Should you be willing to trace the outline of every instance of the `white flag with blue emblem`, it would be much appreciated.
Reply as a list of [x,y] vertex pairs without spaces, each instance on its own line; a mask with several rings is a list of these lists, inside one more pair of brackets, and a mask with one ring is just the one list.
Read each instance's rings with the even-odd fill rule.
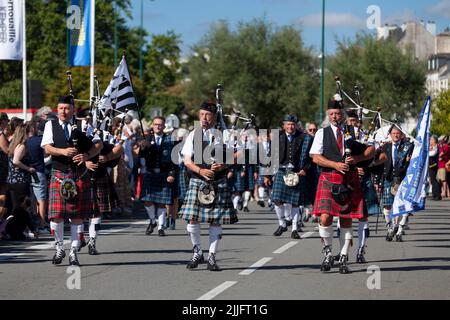
[[406,175],[401,184],[396,194],[390,214],[392,216],[396,216],[403,215],[424,209],[426,196],[425,188],[428,172],[429,153],[430,119],[430,97],[428,96],[422,111],[417,129],[415,145],[407,171]]

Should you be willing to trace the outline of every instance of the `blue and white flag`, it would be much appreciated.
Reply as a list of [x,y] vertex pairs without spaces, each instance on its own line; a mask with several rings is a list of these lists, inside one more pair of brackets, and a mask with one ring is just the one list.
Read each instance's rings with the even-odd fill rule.
[[91,63],[91,28],[91,1],[95,0],[71,0],[71,4],[66,12],[71,15],[68,16],[67,25],[69,32],[68,34],[69,38],[69,66],[89,66]]
[[24,25],[23,26],[24,18],[24,14],[22,8],[22,1],[0,0],[0,60],[23,60],[23,36],[22,36]]
[[425,187],[428,173],[429,151],[429,140],[430,132],[429,130],[431,117],[430,116],[430,97],[428,96],[422,111],[418,125],[417,130],[415,145],[407,171],[406,175],[402,182],[394,199],[394,202],[390,213],[391,217],[396,216],[403,215],[420,210],[424,210],[426,196]]

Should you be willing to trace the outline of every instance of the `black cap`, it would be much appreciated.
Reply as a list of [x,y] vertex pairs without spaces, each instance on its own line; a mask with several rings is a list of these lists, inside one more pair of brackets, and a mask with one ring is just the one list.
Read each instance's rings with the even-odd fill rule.
[[211,102],[208,102],[206,101],[202,103],[200,107],[200,110],[205,110],[210,112],[214,114],[217,112],[217,107],[215,103]]
[[336,94],[332,97],[334,98],[329,99],[328,104],[328,109],[343,109],[344,107],[344,106],[342,98],[339,94]]
[[292,122],[297,123],[298,121],[298,120],[297,116],[296,116],[292,114],[286,114],[283,121],[286,122]]
[[351,109],[346,111],[348,119],[349,118],[358,118],[358,115],[356,111]]
[[69,95],[64,95],[66,96],[60,96],[58,100],[58,104],[69,104],[73,106],[74,104],[73,96]]

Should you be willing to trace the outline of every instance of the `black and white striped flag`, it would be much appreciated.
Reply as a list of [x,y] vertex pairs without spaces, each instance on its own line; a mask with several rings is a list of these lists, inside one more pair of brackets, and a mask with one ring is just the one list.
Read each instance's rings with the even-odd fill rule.
[[134,95],[129,73],[126,61],[124,55],[121,61],[115,72],[113,77],[111,81],[104,94],[100,100],[99,104],[99,108],[102,112],[106,112],[110,109],[120,110],[121,111],[137,109],[137,102]]

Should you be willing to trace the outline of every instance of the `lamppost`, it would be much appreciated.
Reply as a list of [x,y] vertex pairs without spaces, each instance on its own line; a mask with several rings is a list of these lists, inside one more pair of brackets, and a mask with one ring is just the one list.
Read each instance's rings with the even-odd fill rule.
[[324,50],[325,42],[324,38],[325,26],[325,0],[322,0],[322,31],[321,52],[321,65],[320,86],[320,113],[319,118],[321,123],[323,121],[324,111],[324,69],[325,55]]

